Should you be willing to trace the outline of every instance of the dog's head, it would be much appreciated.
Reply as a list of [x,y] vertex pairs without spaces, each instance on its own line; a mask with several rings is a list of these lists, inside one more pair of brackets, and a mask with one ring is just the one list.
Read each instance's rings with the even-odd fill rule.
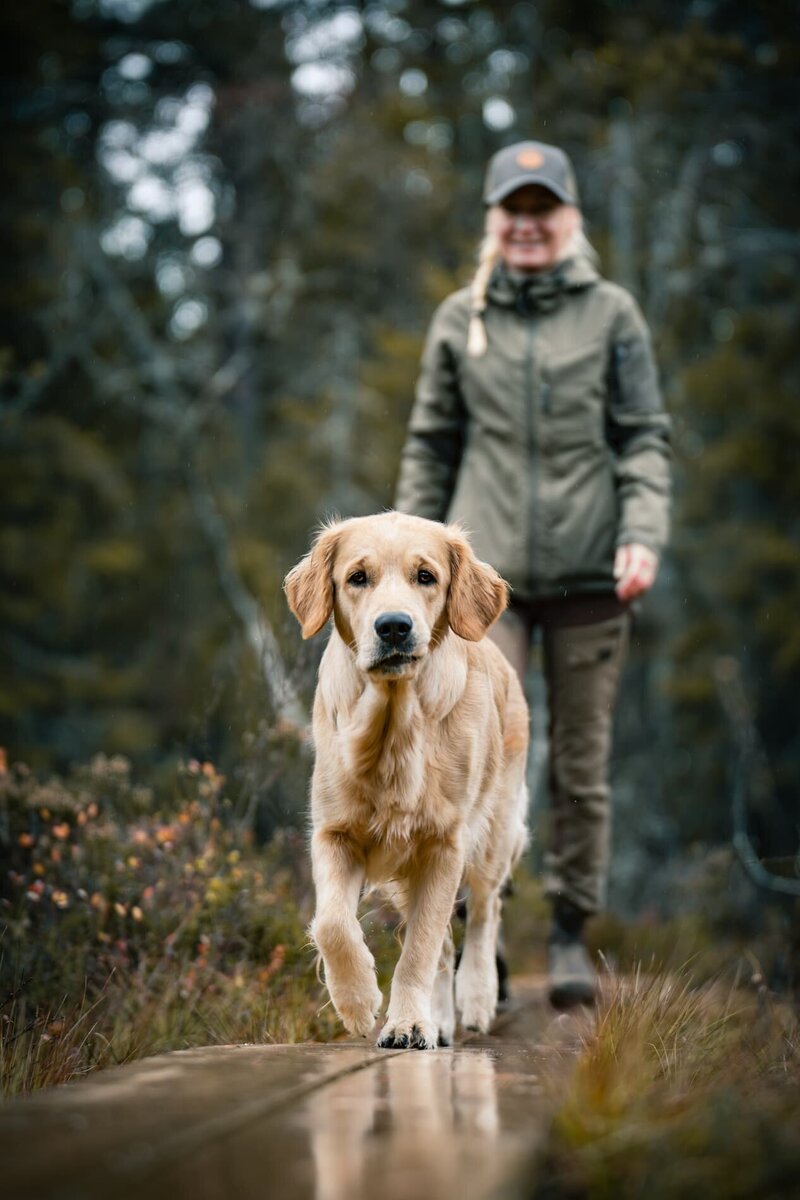
[[287,576],[284,584],[290,608],[301,624],[304,639],[318,633],[333,614],[338,632],[352,650],[359,668],[376,678],[392,679],[412,677],[431,648],[438,644],[448,627],[458,636],[478,642],[507,605],[507,585],[492,567],[476,558],[461,528],[389,511],[374,517],[355,518],[329,525],[319,533],[310,551]]

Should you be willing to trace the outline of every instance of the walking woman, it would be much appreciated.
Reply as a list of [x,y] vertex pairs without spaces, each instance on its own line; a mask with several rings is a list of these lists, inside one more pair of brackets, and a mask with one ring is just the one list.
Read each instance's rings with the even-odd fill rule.
[[436,520],[460,520],[470,532],[477,554],[490,562],[512,584],[511,606],[491,632],[524,681],[534,627],[540,626],[549,712],[549,788],[552,818],[545,887],[553,906],[548,946],[550,999],[557,1006],[593,1002],[597,980],[583,941],[583,923],[604,904],[609,859],[610,807],[608,768],[614,703],[628,639],[631,601],[652,586],[668,530],[670,483],[668,432],[646,323],[630,293],[598,275],[594,253],[583,235],[577,188],[569,159],[559,148],[530,140],[504,148],[490,160],[484,184],[485,234],[473,283],[447,297],[432,318],[401,463],[395,507]]

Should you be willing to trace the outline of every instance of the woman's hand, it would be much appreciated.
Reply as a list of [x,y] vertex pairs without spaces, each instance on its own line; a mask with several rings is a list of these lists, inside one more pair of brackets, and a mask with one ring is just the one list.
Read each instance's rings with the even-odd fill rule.
[[620,600],[630,600],[648,590],[655,581],[658,565],[658,559],[655,553],[640,543],[631,543],[617,547],[614,564],[613,573],[616,584],[616,594]]

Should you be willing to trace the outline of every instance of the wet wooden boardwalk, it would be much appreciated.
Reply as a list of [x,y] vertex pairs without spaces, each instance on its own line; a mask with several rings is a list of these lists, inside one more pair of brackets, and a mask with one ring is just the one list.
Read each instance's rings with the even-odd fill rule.
[[6,1200],[99,1200],[141,1197],[151,1200],[269,1200],[402,1200],[525,1196],[530,1190],[532,1163],[546,1127],[540,1080],[544,1058],[562,1055],[576,1034],[574,1020],[556,1016],[546,1003],[540,983],[516,980],[515,1000],[487,1038],[468,1038],[454,1047],[433,1052],[381,1051],[366,1043],[215,1047],[170,1053],[99,1073],[87,1080],[0,1105],[0,1192]]

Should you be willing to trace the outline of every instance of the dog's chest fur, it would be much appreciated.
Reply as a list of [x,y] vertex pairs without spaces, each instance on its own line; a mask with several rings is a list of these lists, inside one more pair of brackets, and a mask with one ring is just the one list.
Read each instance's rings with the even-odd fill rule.
[[370,833],[375,840],[390,843],[412,839],[420,835],[439,834],[453,824],[457,814],[436,761],[437,737],[431,738],[430,722],[426,718],[414,687],[399,685],[383,689],[366,687],[353,710],[343,732],[341,746],[354,791],[365,811]]
[[457,738],[459,721],[453,710],[463,695],[466,671],[450,670],[448,693],[421,680],[379,686],[359,678],[350,692],[343,695],[339,676],[334,746],[347,782],[347,796],[328,798],[347,807],[347,824],[359,826],[367,842],[395,847],[422,837],[443,836],[462,818],[461,804],[469,790],[469,778],[473,766],[468,757],[441,753],[442,740]]

